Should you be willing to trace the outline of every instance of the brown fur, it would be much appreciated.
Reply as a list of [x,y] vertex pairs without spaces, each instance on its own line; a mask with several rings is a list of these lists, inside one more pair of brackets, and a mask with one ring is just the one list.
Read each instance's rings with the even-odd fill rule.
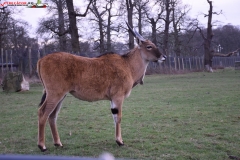
[[[66,94],[69,93],[78,98],[85,101],[110,100],[113,108],[116,108],[118,111],[114,118],[115,122],[115,137],[117,143],[123,145],[123,141],[121,135],[121,129],[120,125],[122,114],[122,104],[124,99],[130,95],[131,90],[137,83],[141,83],[144,76],[149,61],[156,61],[163,56],[151,41],[144,41],[137,47],[130,51],[127,55],[121,56],[117,54],[106,54],[96,58],[90,58],[78,56],[62,52],[49,54],[38,61],[37,67],[39,76],[45,89],[45,94],[46,98],[43,98],[41,105],[38,112],[39,119],[38,122],[38,146],[42,151],[46,151],[45,142],[45,125],[48,118],[53,138],[56,145],[62,146],[57,130],[56,123],[57,116],[61,106],[61,104]],[[150,45],[152,48],[148,49]]]

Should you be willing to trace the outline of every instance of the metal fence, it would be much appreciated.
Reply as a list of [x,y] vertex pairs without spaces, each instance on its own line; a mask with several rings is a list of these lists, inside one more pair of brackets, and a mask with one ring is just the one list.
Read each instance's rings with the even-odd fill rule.
[[[24,74],[29,76],[30,77],[34,75],[38,75],[36,73],[36,64],[41,55],[39,51],[37,51],[33,52],[31,48],[27,49],[25,54],[22,54],[25,56],[18,56],[21,55],[13,52],[14,51],[9,50],[5,50],[1,49],[0,56],[0,78],[2,78],[7,72],[11,71],[20,71]],[[165,62],[159,65],[155,63],[150,63],[148,69],[149,70],[155,70],[157,73],[159,70],[163,70],[159,72],[172,71],[180,71],[191,70],[189,71],[203,70],[204,68],[204,58],[202,57],[168,57]],[[213,60],[213,68],[215,68],[234,67],[236,61],[240,61],[240,56],[234,56],[230,57],[215,57],[211,60]]]

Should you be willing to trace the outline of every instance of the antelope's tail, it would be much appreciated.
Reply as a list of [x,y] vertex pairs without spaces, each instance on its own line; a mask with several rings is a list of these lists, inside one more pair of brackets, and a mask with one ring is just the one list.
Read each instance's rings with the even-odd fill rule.
[[46,98],[46,92],[45,88],[41,75],[41,67],[40,62],[41,64],[41,60],[42,59],[38,60],[37,65],[37,72],[39,76],[39,78],[41,81],[44,88],[43,90],[43,94],[41,100],[40,104],[39,102],[39,107],[41,107],[41,106],[44,102]]

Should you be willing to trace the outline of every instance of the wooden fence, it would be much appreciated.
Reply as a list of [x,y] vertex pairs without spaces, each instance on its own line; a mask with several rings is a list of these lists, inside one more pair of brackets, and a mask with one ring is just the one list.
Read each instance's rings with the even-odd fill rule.
[[[39,51],[36,53],[32,53],[31,48],[28,48],[27,52],[25,57],[16,58],[15,56],[18,54],[13,54],[13,50],[6,50],[0,49],[0,78],[2,78],[7,72],[11,71],[20,71],[24,74],[29,76],[36,75],[36,64],[41,55]],[[153,69],[154,70],[162,70],[179,71],[183,71],[188,70],[192,71],[199,70],[204,70],[203,57],[168,57],[165,62],[159,65],[155,63],[150,63],[148,69],[149,70]],[[234,56],[230,57],[214,57],[213,60],[213,68],[235,67],[235,62],[240,61],[240,56]]]
[[[197,70],[203,70],[205,66],[204,65],[204,57],[168,57],[165,62],[160,65],[159,65],[155,63],[150,63],[148,69],[155,69],[153,70],[160,69],[168,69],[173,71],[177,71],[182,70],[180,71],[188,70],[192,71]],[[212,67],[215,68],[234,67],[235,67],[235,63],[236,61],[240,61],[240,56],[234,56],[230,57],[215,57],[211,60],[213,61]]]
[[[36,73],[36,65],[37,61],[40,57],[40,53],[38,53],[34,56],[32,56],[32,49],[29,47],[27,50],[26,56],[25,57],[19,56],[19,58],[17,53],[16,52],[15,54],[13,50],[6,50],[0,49],[0,70],[1,68],[0,74],[0,78],[2,78],[7,72],[20,71],[27,75],[31,77],[33,75]],[[16,56],[18,57],[15,57]]]

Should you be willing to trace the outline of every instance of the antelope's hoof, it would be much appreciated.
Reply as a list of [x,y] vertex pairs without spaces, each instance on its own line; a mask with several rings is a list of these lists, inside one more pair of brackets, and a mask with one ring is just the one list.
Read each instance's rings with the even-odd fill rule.
[[124,143],[117,140],[116,139],[116,143],[120,146],[124,146]]
[[48,150],[47,149],[42,147],[43,146],[38,145],[38,148],[42,151],[40,152],[44,152]]
[[61,147],[62,149],[63,145],[59,144],[54,144],[54,146],[59,147]]

